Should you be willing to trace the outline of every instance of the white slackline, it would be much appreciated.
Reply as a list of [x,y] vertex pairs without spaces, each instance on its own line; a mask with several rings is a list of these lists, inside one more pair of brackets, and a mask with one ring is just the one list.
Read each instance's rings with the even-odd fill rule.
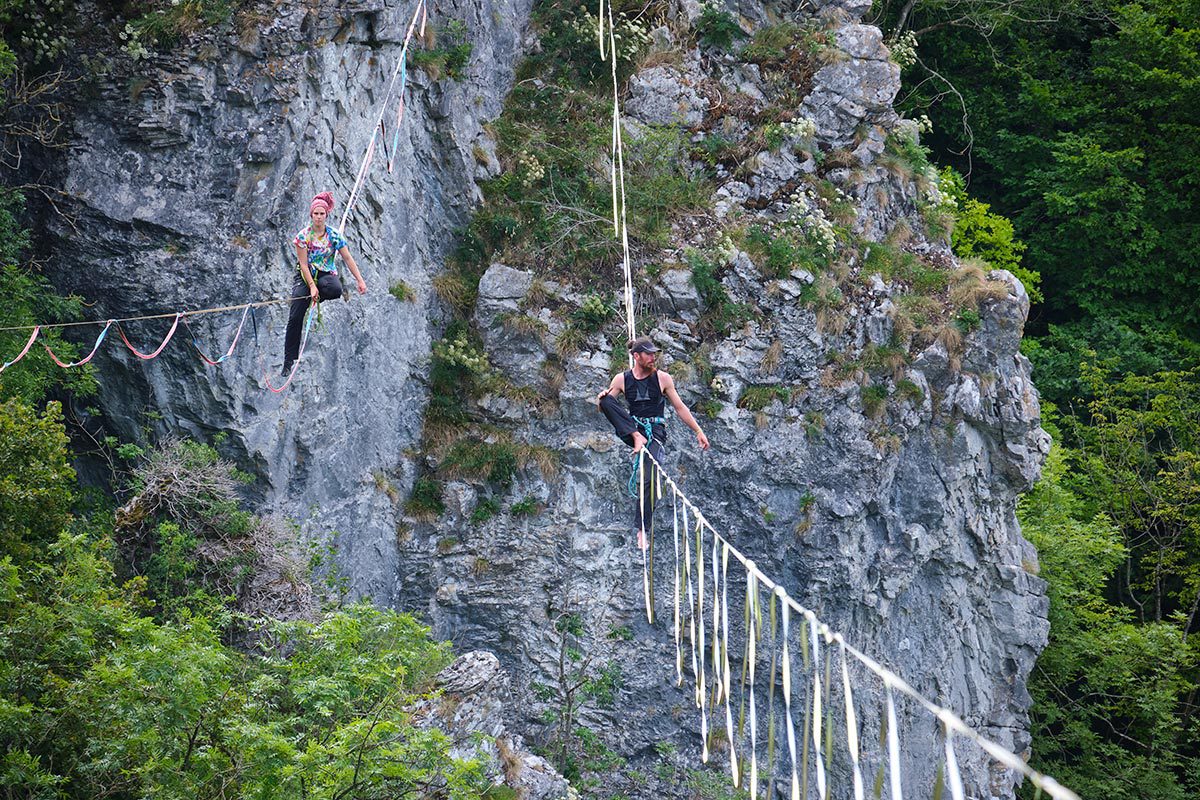
[[[962,800],[963,787],[953,749],[953,736],[960,736],[973,742],[1000,764],[1021,774],[1055,800],[1079,800],[1077,795],[1050,777],[1032,769],[1018,756],[969,727],[958,715],[923,696],[896,674],[847,642],[841,633],[834,631],[811,611],[794,600],[783,587],[764,573],[726,538],[715,530],[697,507],[651,455],[647,454],[681,508],[682,516],[695,524],[695,544],[697,551],[698,603],[692,606],[693,672],[697,679],[697,700],[702,709],[703,759],[708,759],[707,710],[704,703],[706,665],[703,624],[699,626],[699,659],[696,646],[696,614],[703,621],[703,538],[705,528],[720,543],[723,559],[733,556],[746,569],[748,583],[761,584],[780,601],[783,612],[782,676],[789,749],[792,765],[792,797],[797,800],[807,794],[807,741],[798,766],[795,731],[791,703],[792,686],[789,641],[791,611],[801,615],[807,623],[801,630],[803,650],[811,645],[814,696],[806,711],[806,725],[810,724],[819,797],[825,797],[825,766],[821,751],[821,687],[818,637],[824,637],[827,643],[838,645],[843,655],[853,657],[883,683],[888,707],[888,743],[892,795],[895,800],[901,800],[899,758],[899,741],[894,696],[895,691],[910,698],[941,722],[946,735],[948,781],[954,800]],[[847,745],[855,753],[859,747],[856,729],[848,738]],[[690,537],[685,534],[685,577],[688,572]],[[717,675],[728,681],[729,670],[723,661]],[[849,685],[848,666],[843,661],[843,683]],[[746,633],[750,639],[756,638],[756,626],[752,623]],[[728,712],[729,693],[726,687],[722,693]],[[852,700],[847,690],[846,704],[852,714]],[[733,734],[731,715],[726,715],[732,740]],[[722,629],[722,641],[728,642],[728,630]],[[721,610],[723,622],[729,610],[724,606]],[[736,780],[736,762],[731,758]],[[847,717],[849,729],[855,722]],[[754,718],[752,703],[752,739]]]

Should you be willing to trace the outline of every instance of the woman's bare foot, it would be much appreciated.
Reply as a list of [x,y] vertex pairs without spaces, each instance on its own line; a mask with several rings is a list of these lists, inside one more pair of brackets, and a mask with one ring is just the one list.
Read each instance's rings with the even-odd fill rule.
[[641,451],[648,441],[646,437],[639,432],[636,431],[632,433],[634,443],[632,452],[636,454]]

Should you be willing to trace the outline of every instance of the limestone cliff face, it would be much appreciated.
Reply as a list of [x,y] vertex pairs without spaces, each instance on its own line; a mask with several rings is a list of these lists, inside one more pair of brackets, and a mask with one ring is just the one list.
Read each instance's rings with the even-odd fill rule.
[[[307,221],[309,199],[319,190],[333,189],[341,214],[411,16],[412,3],[267,4],[236,30],[218,29],[191,43],[186,54],[127,66],[77,109],[72,145],[61,175],[70,218],[51,216],[57,285],[95,301],[100,317],[128,316],[159,309],[212,307],[288,296],[295,271],[291,238]],[[419,437],[427,392],[423,383],[432,330],[438,325],[430,283],[477,196],[475,150],[484,123],[499,114],[520,49],[531,0],[438,4],[430,24],[464,19],[474,46],[466,79],[431,81],[420,69],[410,71],[411,100],[399,138],[398,168],[389,176],[377,160],[346,233],[370,285],[366,296],[327,305],[294,387],[279,397],[264,389],[265,373],[278,385],[286,313],[282,304],[260,312],[247,325],[236,357],[217,369],[203,366],[179,339],[158,360],[144,364],[115,347],[98,356],[102,409],[121,435],[135,440],[145,424],[158,432],[204,436],[228,430],[232,454],[260,475],[261,500],[317,530],[339,532],[338,546],[357,591],[390,603],[396,592],[397,560],[393,506],[375,488],[372,472],[393,469]],[[195,333],[210,353],[223,352],[234,333],[238,317],[227,314],[202,321]],[[149,324],[130,328],[134,342],[161,339],[166,327]],[[411,286],[417,300],[404,303],[387,292],[399,280]]]
[[[262,506],[293,516],[315,537],[331,532],[354,593],[425,613],[437,632],[463,647],[492,649],[512,674],[523,712],[512,723],[519,732],[544,734],[543,713],[560,705],[565,619],[577,619],[591,670],[618,666],[622,678],[609,703],[584,702],[580,715],[619,755],[649,766],[675,742],[680,764],[696,761],[692,694],[675,686],[670,624],[647,625],[640,609],[642,565],[629,531],[626,453],[605,429],[592,401],[609,379],[611,343],[596,335],[565,363],[566,378],[553,411],[489,394],[473,412],[518,440],[559,453],[558,471],[521,470],[504,503],[532,497],[542,512],[471,523],[480,488],[464,480],[447,485],[447,513],[434,522],[406,518],[400,502],[424,466],[416,455],[428,396],[427,363],[443,314],[431,289],[457,229],[467,221],[489,156],[483,125],[499,113],[521,51],[531,0],[441,4],[433,19],[465,19],[474,50],[465,81],[431,81],[417,69],[394,174],[374,170],[348,233],[372,291],[348,304],[329,303],[295,386],[280,397],[265,391],[262,375],[280,368],[283,308],[260,313],[236,359],[207,371],[180,345],[145,365],[113,346],[99,360],[102,409],[119,434],[133,438],[148,421],[159,433],[229,434],[229,452],[257,473]],[[898,287],[852,263],[853,286],[835,314],[801,303],[815,277],[802,271],[770,282],[735,248],[723,284],[733,298],[757,304],[760,316],[711,347],[712,378],[702,385],[693,363],[703,305],[685,270],[667,270],[645,289],[658,323],[653,332],[687,402],[712,399],[721,410],[703,422],[714,448],[702,455],[678,420],[670,425],[668,464],[711,521],[797,598],[932,699],[963,712],[968,722],[1019,753],[1028,745],[1025,681],[1047,633],[1045,588],[1014,517],[1015,498],[1037,478],[1048,445],[1020,339],[1029,301],[1017,280],[998,273],[962,348],[917,341],[894,325]],[[407,3],[347,2],[316,8],[284,2],[260,26],[205,34],[188,57],[139,65],[133,83],[117,80],[77,113],[74,144],[61,172],[74,220],[51,219],[58,285],[96,301],[98,317],[218,305],[282,296],[291,286],[290,236],[304,223],[309,196],[331,186],[344,201],[411,9]],[[852,161],[825,174],[854,202],[856,231],[874,241],[918,213],[916,184],[879,163],[888,134],[905,125],[891,108],[900,79],[877,30],[859,23],[863,4],[824,5],[836,53],[815,75],[799,111],[822,150],[851,153]],[[697,86],[709,80],[758,104],[771,103],[768,89],[751,65],[690,53],[676,65],[645,70],[629,84],[630,126],[706,119],[717,113]],[[539,385],[558,319],[544,312],[549,334],[514,332],[505,317],[523,306],[535,276],[497,263],[482,278],[474,319],[494,368],[518,385]],[[779,148],[760,152],[739,175],[721,174],[711,217],[772,212],[816,164]],[[912,791],[927,791],[941,747],[930,719],[903,707],[902,735]],[[830,368],[830,352],[849,362],[898,338],[916,355],[882,377],[883,403],[850,374]],[[1012,778],[965,749],[960,752],[973,796],[1011,796]],[[682,773],[659,770],[638,785],[614,776],[609,785],[634,797],[684,794]],[[659,611],[670,608],[672,581],[670,530],[659,529],[655,557]],[[232,336],[233,322],[225,317],[196,327],[212,351]],[[749,388],[786,387],[788,394],[752,410],[738,406]],[[944,245],[915,240],[909,248],[932,260],[953,261]],[[739,10],[748,26],[781,12],[746,2]],[[555,303],[582,302],[569,286],[541,285]],[[385,290],[401,279],[415,290],[415,302],[398,301]],[[863,720],[865,741],[878,741],[878,715]],[[878,690],[862,689],[864,707],[879,708]],[[162,331],[147,325],[130,332],[153,339]],[[684,1],[680,18],[700,13]]]

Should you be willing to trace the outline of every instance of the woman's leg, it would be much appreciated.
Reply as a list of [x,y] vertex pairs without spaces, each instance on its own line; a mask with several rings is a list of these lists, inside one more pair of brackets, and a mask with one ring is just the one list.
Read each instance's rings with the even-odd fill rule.
[[292,365],[298,357],[304,317],[311,303],[310,294],[307,284],[300,278],[293,287],[289,309],[288,322],[285,337],[285,346],[284,363],[282,372],[285,376],[290,372]]

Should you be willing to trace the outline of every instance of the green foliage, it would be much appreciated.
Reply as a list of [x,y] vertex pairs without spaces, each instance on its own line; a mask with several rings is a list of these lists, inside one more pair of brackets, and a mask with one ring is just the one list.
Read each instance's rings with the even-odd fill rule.
[[[483,186],[485,200],[466,231],[451,265],[470,283],[503,251],[505,263],[536,270],[587,285],[610,288],[617,276],[610,267],[619,259],[620,243],[613,234],[610,174],[611,128],[608,124],[612,92],[610,62],[599,60],[594,16],[587,9],[567,0],[551,0],[534,8],[534,25],[542,48],[519,64],[516,85],[494,130],[503,173]],[[688,157],[691,145],[682,131],[669,127],[648,129],[624,140],[625,213],[632,242],[666,243],[672,216],[707,205],[711,191],[703,176],[691,174]],[[619,81],[627,79],[649,34],[639,7],[615,7]]]
[[[64,298],[57,296],[46,280],[28,267],[21,266],[29,246],[29,232],[19,223],[24,207],[23,197],[16,191],[0,188],[0,229],[12,232],[0,245],[0,281],[5,287],[5,300],[0,305],[0,328],[72,321],[81,318],[82,303],[79,297]],[[31,403],[38,402],[59,386],[84,397],[95,391],[95,384],[91,366],[64,370],[55,365],[40,343],[47,345],[63,360],[77,361],[80,352],[75,345],[64,340],[60,329],[44,328],[24,359],[0,373],[0,398],[19,397]],[[0,363],[15,358],[26,345],[33,330],[0,331]],[[100,330],[85,328],[94,336]]]
[[1200,654],[1186,635],[1189,622],[1181,617],[1139,622],[1134,608],[1112,599],[1111,584],[1120,576],[1131,553],[1117,521],[1072,489],[1069,462],[1083,455],[1056,447],[1051,453],[1039,485],[1023,499],[1018,513],[1026,536],[1039,548],[1041,576],[1049,582],[1051,637],[1031,679],[1034,767],[1047,771],[1084,797],[1137,798],[1172,800],[1195,796],[1200,755],[1194,728],[1180,724],[1193,710]]
[[738,400],[737,406],[753,412],[762,411],[777,399],[785,405],[791,400],[791,393],[786,387],[775,385],[770,386],[750,386],[744,390]]
[[879,416],[885,408],[888,395],[888,390],[886,386],[881,384],[875,384],[870,386],[864,387],[861,391],[861,395],[864,411],[867,415],[874,418]]
[[511,487],[518,465],[518,455],[515,446],[507,442],[487,442],[463,439],[454,443],[443,458],[438,470],[452,477],[486,481],[503,488]]
[[149,54],[146,48],[169,48],[185,38],[200,31],[211,28],[230,19],[234,10],[234,0],[159,0],[150,4],[149,10],[130,22],[120,37],[125,43],[125,51],[135,59],[146,58]]
[[467,400],[474,394],[478,381],[490,371],[486,356],[468,334],[465,324],[457,322],[449,326],[443,339],[433,345],[430,372],[430,399],[426,414],[427,420],[437,423],[461,424],[468,421]]
[[1106,364],[1114,374],[1148,375],[1173,369],[1186,370],[1200,365],[1200,343],[1184,337],[1171,327],[1160,325],[1130,326],[1116,320],[1097,318],[1049,326],[1046,334],[1036,339],[1027,338],[1022,343],[1022,351],[1033,361],[1035,381],[1043,397],[1065,409],[1082,406],[1091,395],[1091,388],[1087,381],[1080,380],[1079,364],[1093,360]]
[[[10,458],[0,469],[0,523],[6,552],[0,558],[0,782],[7,796],[63,798],[126,797],[186,798],[230,796],[386,799],[419,795],[435,784],[442,795],[457,800],[479,797],[489,784],[476,763],[451,759],[447,738],[436,730],[411,723],[411,709],[431,697],[430,679],[450,660],[448,646],[429,641],[427,629],[408,616],[357,604],[313,622],[263,623],[280,646],[251,655],[224,644],[225,618],[204,607],[183,607],[168,621],[146,616],[147,589],[157,582],[187,585],[197,541],[206,531],[238,531],[237,520],[211,491],[155,485],[154,463],[176,467],[175,480],[186,484],[199,472],[202,490],[222,466],[211,449],[199,445],[163,447],[140,472],[140,500],[126,505],[143,508],[143,528],[165,515],[173,519],[155,524],[158,563],[122,585],[112,559],[121,551],[104,533],[108,519],[70,520],[66,438],[53,403],[41,417],[10,399],[0,416],[0,453]],[[60,533],[46,546],[50,530],[69,527],[82,533]],[[44,546],[21,548],[31,540]]]
[[[972,190],[1013,222],[1016,237],[1027,244],[1024,263],[1040,274],[1050,322],[1067,323],[1085,315],[1138,327],[1166,323],[1194,337],[1200,323],[1200,223],[1193,210],[1200,205],[1200,186],[1192,178],[1200,169],[1200,124],[1195,115],[1196,74],[1200,74],[1200,9],[1195,1],[1143,0],[1136,2],[1106,0],[1097,4],[1067,4],[1049,25],[1009,18],[983,41],[966,26],[938,25],[937,11],[925,22],[933,29],[920,40],[924,60],[953,82],[970,116]],[[929,140],[952,158],[969,139],[961,124],[963,107],[957,102],[929,108],[937,134]],[[923,105],[930,99],[924,88],[911,101]]]
[[977,258],[984,260],[994,268],[1007,270],[1021,280],[1032,302],[1042,302],[1043,296],[1039,288],[1040,276],[1037,272],[1022,266],[1022,257],[1026,247],[1024,243],[1016,239],[1012,222],[1006,218],[991,211],[990,205],[967,195],[963,178],[949,166],[940,171],[939,189],[954,200],[956,210],[951,242],[954,253],[962,259]]
[[389,292],[393,297],[402,302],[413,302],[416,298],[415,292],[412,287],[402,280],[398,280],[389,287]]
[[864,258],[863,269],[868,274],[877,272],[886,280],[900,281],[908,285],[912,292],[919,295],[931,295],[944,291],[949,284],[949,276],[945,269],[925,262],[915,255],[896,246],[883,242],[873,242],[868,245]]
[[535,516],[541,511],[541,506],[536,497],[530,495],[511,505],[510,512],[513,517],[530,517]]
[[978,311],[972,308],[961,309],[954,317],[953,322],[954,326],[964,335],[968,334],[978,329],[981,324],[981,318]]
[[924,401],[925,393],[918,384],[908,379],[902,379],[896,382],[895,391],[897,396],[919,405]]
[[492,518],[500,512],[500,505],[498,501],[493,498],[485,497],[478,501],[470,517],[471,523],[477,525],[482,524]]
[[[788,277],[793,270],[802,269],[817,274],[829,263],[829,258],[823,248],[804,237],[789,236],[767,230],[760,226],[754,226],[747,235],[744,244],[748,253],[759,264],[764,276],[779,279]],[[812,289],[811,284],[806,291]]]
[[601,329],[613,315],[614,308],[597,293],[590,293],[585,298],[581,306],[572,313],[572,320],[583,333],[591,333]]
[[472,43],[466,39],[468,31],[463,21],[455,19],[448,22],[444,28],[434,31],[433,37],[437,42],[436,46],[426,49],[415,49],[410,51],[409,62],[415,67],[425,70],[433,80],[437,80],[443,75],[457,81],[465,79],[464,69],[468,66],[473,49]]
[[411,495],[405,506],[405,512],[417,517],[435,519],[445,513],[445,505],[443,499],[443,491],[441,483],[429,477],[423,477],[417,479],[414,483]]
[[60,404],[51,402],[41,414],[21,400],[11,399],[0,404],[0,557],[8,557],[20,565],[44,553],[45,549],[56,540],[69,521],[75,476],[67,460],[68,440],[63,425]]
[[723,8],[710,4],[705,4],[695,24],[697,36],[700,43],[706,46],[728,51],[732,48],[735,40],[746,37],[734,16]]
[[720,266],[715,257],[696,250],[690,250],[685,253],[685,258],[692,270],[692,282],[706,305],[708,321],[719,335],[725,335],[733,328],[743,323],[752,316],[752,311],[747,305],[733,302],[721,282],[719,274]]

